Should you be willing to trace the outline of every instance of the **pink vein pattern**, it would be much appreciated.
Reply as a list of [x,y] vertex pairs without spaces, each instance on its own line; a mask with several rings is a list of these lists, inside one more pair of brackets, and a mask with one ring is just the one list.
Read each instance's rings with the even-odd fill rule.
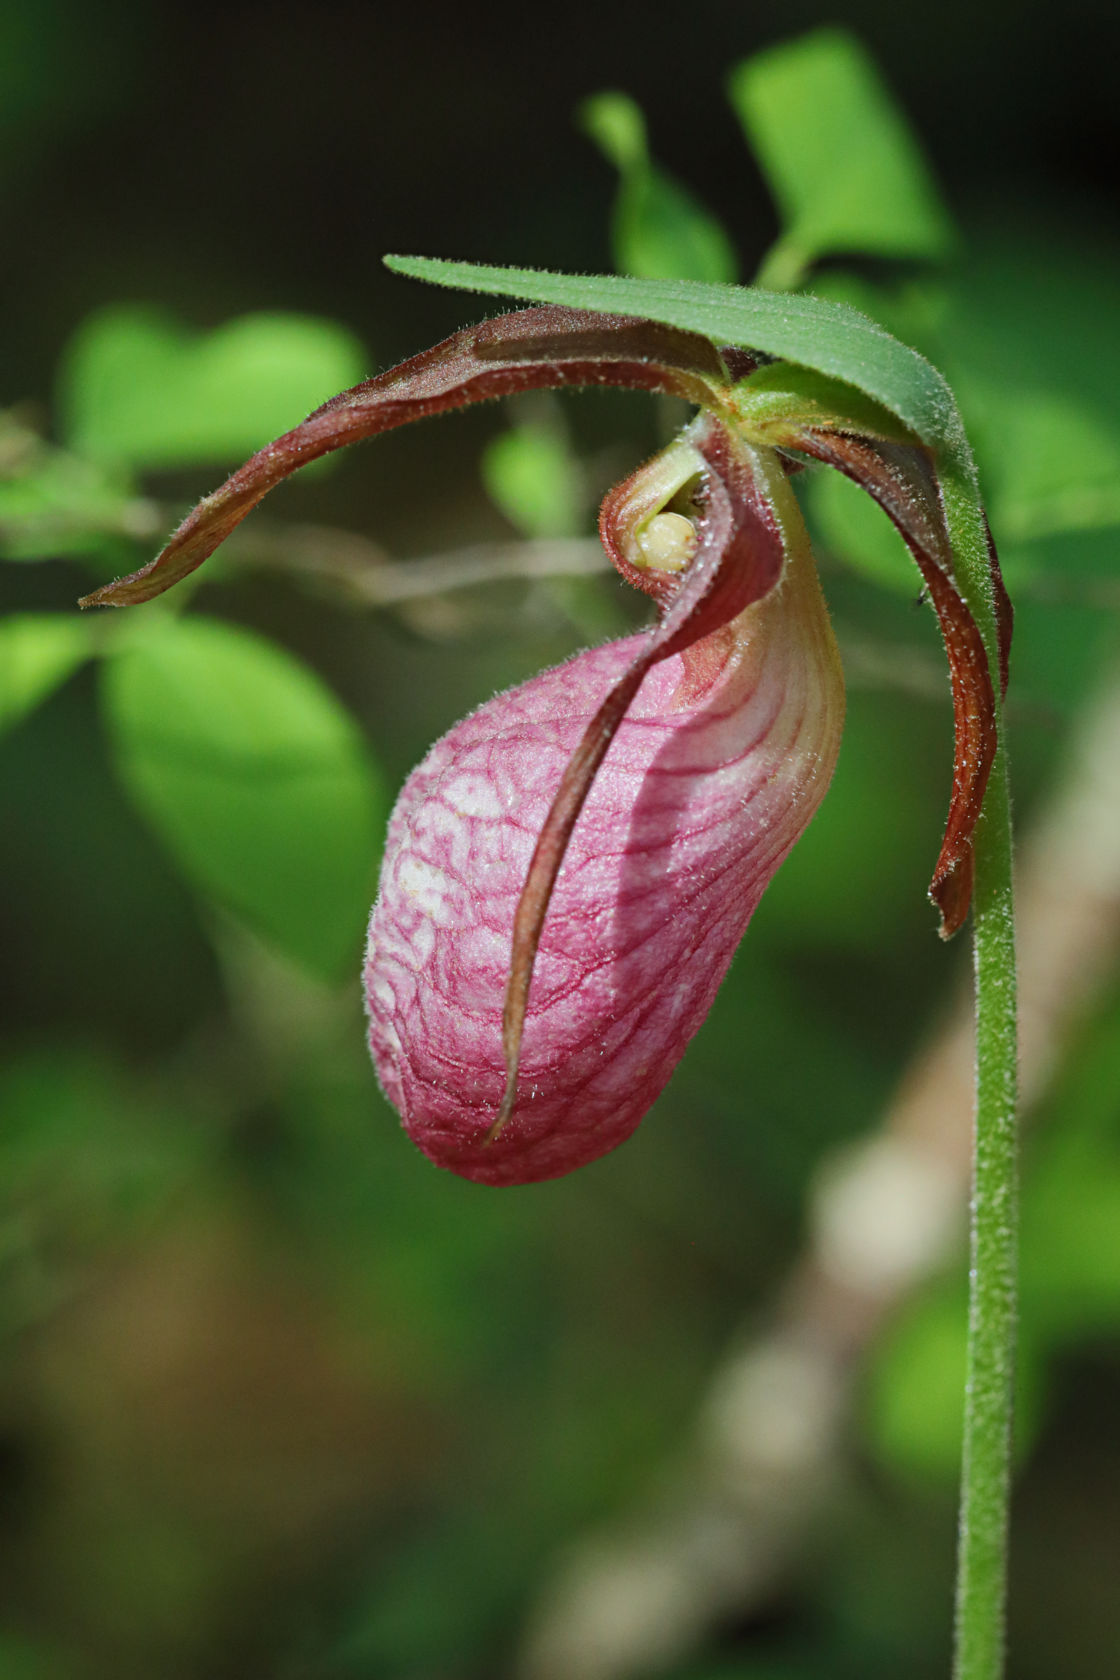
[[641,646],[638,637],[592,650],[494,699],[452,729],[407,780],[390,825],[380,894],[372,915],[365,973],[371,1048],[382,1086],[416,1144],[437,1164],[482,1183],[504,1185],[557,1177],[611,1150],[630,1135],[666,1082],[710,1006],[764,888],[817,809],[835,765],[844,711],[839,660],[808,552],[791,557],[781,584],[727,627],[650,671],[608,751],[574,831],[555,890],[537,955],[523,1042],[517,1107],[501,1135],[485,1144],[506,1081],[500,1027],[513,918],[538,831],[589,715]]

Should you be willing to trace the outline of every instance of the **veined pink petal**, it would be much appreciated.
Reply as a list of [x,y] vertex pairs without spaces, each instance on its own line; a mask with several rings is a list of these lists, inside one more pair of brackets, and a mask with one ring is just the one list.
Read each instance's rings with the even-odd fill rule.
[[780,583],[733,621],[647,672],[599,770],[572,834],[541,935],[521,1047],[518,1103],[499,1137],[485,1142],[507,1084],[501,1026],[513,921],[539,831],[588,719],[643,646],[639,637],[592,650],[488,703],[441,740],[406,784],[392,820],[365,967],[371,1049],[384,1088],[416,1143],[437,1163],[484,1184],[524,1183],[561,1175],[615,1147],[630,1135],[664,1085],[705,1016],[762,892],[818,807],[833,772],[843,717],[843,684],[835,645],[793,496],[776,465],[770,492],[780,507],[788,558]]

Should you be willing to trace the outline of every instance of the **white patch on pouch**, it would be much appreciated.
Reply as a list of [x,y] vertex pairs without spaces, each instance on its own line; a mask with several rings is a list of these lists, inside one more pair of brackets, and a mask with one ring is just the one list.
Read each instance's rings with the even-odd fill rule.
[[480,774],[464,774],[443,785],[440,791],[445,802],[465,818],[496,820],[504,815],[503,807],[496,790],[488,778]]
[[432,921],[440,925],[449,925],[453,918],[448,901],[455,893],[455,881],[440,869],[423,859],[413,855],[404,858],[399,865],[397,879],[400,890]]

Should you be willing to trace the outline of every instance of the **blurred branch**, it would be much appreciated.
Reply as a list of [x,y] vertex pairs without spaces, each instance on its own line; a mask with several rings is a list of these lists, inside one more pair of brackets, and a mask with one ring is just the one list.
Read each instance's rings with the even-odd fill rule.
[[329,588],[330,592],[358,606],[381,607],[496,581],[593,574],[610,569],[598,538],[557,538],[473,544],[434,556],[394,562],[378,544],[361,536],[328,527],[300,525],[270,526],[260,520],[228,542],[228,557],[243,566],[273,568]]
[[[694,1648],[716,1623],[757,1606],[794,1565],[807,1536],[826,1510],[844,1469],[846,1426],[861,1358],[886,1319],[915,1287],[938,1272],[963,1240],[970,1165],[973,1053],[971,1009],[962,997],[938,1034],[915,1058],[877,1132],[824,1162],[812,1197],[807,1246],[781,1293],[770,1329],[733,1350],[714,1374],[688,1444],[641,1506],[610,1530],[580,1540],[543,1589],[530,1620],[517,1672],[521,1680],[613,1680],[660,1670]],[[1022,1032],[1021,1071],[1024,1107],[1038,1104],[1068,1038],[1115,966],[1120,939],[1120,678],[1116,676],[1082,723],[1068,754],[1065,781],[1022,850],[1019,891]]]
[[[591,576],[611,570],[596,537],[557,537],[481,542],[440,554],[400,562],[370,538],[332,526],[270,522],[259,517],[231,536],[223,551],[223,564],[282,572],[345,604],[368,609],[403,607],[478,586],[507,581]],[[137,493],[127,476],[107,464],[46,440],[40,415],[29,405],[0,409],[0,552],[23,561],[81,552],[90,544],[108,538],[149,546],[177,522],[182,507]],[[853,686],[904,689],[922,697],[945,694],[945,683],[936,659],[916,660],[913,651],[849,634],[842,635],[848,679]],[[1113,579],[1064,573],[1021,579],[1019,594],[1056,605],[1086,605],[1120,612],[1120,588]],[[1113,522],[1118,503],[1112,486],[1094,500],[1077,499],[1053,525],[1055,533]],[[596,483],[617,471],[613,458],[592,475]],[[1027,531],[1032,538],[1040,535],[1036,520]]]
[[162,512],[156,503],[135,493],[102,465],[45,440],[36,426],[34,414],[19,407],[0,411],[0,555],[26,560],[80,551],[93,540],[107,537],[147,543],[155,541],[162,527]]

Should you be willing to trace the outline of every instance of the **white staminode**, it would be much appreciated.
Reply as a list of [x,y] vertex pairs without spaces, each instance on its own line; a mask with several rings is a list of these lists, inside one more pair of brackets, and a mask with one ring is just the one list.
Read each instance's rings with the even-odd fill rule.
[[676,572],[684,569],[695,553],[697,546],[697,537],[694,525],[686,516],[672,512],[664,512],[653,515],[636,534],[642,564],[654,569],[669,572]]

